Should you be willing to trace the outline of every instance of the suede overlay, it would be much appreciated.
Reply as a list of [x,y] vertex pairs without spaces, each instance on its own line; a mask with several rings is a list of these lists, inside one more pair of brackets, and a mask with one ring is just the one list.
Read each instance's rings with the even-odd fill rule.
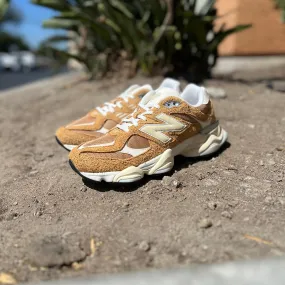
[[[165,151],[166,149],[174,147],[185,140],[199,133],[202,128],[200,122],[205,125],[209,125],[216,121],[215,115],[211,101],[206,105],[198,107],[191,106],[181,99],[171,96],[166,98],[159,103],[160,108],[152,108],[153,113],[145,115],[146,121],[140,119],[137,126],[130,126],[127,132],[116,127],[111,130],[106,136],[114,136],[115,140],[113,145],[101,147],[93,145],[98,144],[98,140],[104,140],[104,136],[91,142],[86,145],[82,149],[76,148],[70,152],[69,157],[72,161],[77,169],[82,172],[89,172],[98,173],[105,172],[120,171],[130,166],[137,166],[157,156]],[[163,123],[155,117],[162,113],[174,116],[178,120],[185,124],[186,128],[178,132],[163,132],[172,139],[168,143],[163,143],[139,130],[144,124]],[[126,158],[117,158],[113,156],[106,158],[98,156],[99,155],[92,156],[91,153],[103,154],[120,152],[133,136],[139,136],[148,140],[149,146],[149,150],[140,155]],[[180,101],[180,105],[168,108],[163,104],[170,100]],[[138,107],[132,116],[136,117],[145,111],[142,107]],[[186,120],[186,118],[192,118],[195,120]]]

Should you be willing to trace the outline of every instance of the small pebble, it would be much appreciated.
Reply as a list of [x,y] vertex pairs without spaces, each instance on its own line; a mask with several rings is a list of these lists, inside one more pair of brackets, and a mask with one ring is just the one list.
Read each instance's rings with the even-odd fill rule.
[[178,188],[179,187],[181,183],[175,179],[174,181],[173,179],[172,185],[176,188]]
[[123,202],[122,208],[127,208],[131,205],[127,202],[125,202],[124,204]]
[[168,176],[164,176],[162,180],[161,179],[161,184],[167,188],[170,189],[174,188],[175,189],[179,188],[181,186],[181,182],[180,182],[176,179],[172,177]]
[[282,182],[283,180],[283,176],[284,175],[281,174],[277,175],[276,180],[278,182]]
[[255,125],[253,124],[248,124],[248,127],[252,129],[256,128],[255,127]]
[[34,170],[28,173],[31,175],[34,175],[38,173],[40,171]]
[[233,215],[234,214],[228,211],[224,211],[220,214],[224,217],[230,219],[232,219]]
[[84,267],[82,263],[74,262],[73,262],[71,266],[72,266],[72,268],[76,271],[80,270]]
[[214,210],[216,209],[218,205],[217,206],[217,202],[210,201],[207,205],[209,209]]
[[82,186],[80,189],[81,192],[85,192],[89,189],[85,186]]
[[238,204],[239,203],[238,200],[233,200],[229,202],[228,201],[228,205],[233,208],[235,208]]
[[237,167],[233,166],[235,165],[231,165],[227,167],[227,171],[228,170],[238,171]]
[[212,225],[213,225],[211,220],[205,218],[201,220],[200,220],[198,224],[199,227],[202,228],[206,228],[204,229],[212,227]]
[[268,196],[267,196],[264,201],[266,205],[267,204],[269,205],[273,204],[273,200],[272,197]]
[[9,221],[17,218],[19,215],[17,212],[13,212],[13,213],[8,214],[5,219],[5,220]]
[[18,202],[14,202],[13,204],[14,206],[18,205]]
[[201,173],[197,173],[196,176],[199,180],[201,180],[205,179],[205,175]]
[[147,251],[149,251],[151,247],[149,243],[150,242],[144,241],[142,241],[139,245],[139,249],[146,252]]
[[44,213],[44,207],[37,207],[34,213],[34,216],[39,217],[43,215]]

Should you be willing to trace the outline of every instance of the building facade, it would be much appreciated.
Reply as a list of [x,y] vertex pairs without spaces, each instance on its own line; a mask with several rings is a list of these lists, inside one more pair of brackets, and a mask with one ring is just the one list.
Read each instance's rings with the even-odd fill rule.
[[225,40],[220,47],[220,54],[225,56],[236,55],[285,55],[285,25],[281,20],[281,11],[276,8],[274,0],[217,0],[216,4],[218,9],[218,14],[224,17],[217,21],[217,27],[225,21],[227,29],[238,24],[246,24],[250,23],[254,26],[248,30],[232,35]]

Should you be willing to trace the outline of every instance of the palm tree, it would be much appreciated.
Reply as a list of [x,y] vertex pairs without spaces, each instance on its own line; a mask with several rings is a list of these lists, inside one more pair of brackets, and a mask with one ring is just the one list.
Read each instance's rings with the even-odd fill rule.
[[0,20],[1,22],[5,21],[5,18],[7,14],[6,13],[9,7],[10,1],[11,0],[0,0]]
[[9,5],[10,4],[10,0],[0,0],[0,51],[4,51],[5,52],[9,51],[10,46],[13,45],[17,46],[20,50],[27,50],[30,48],[27,44],[21,37],[10,34],[7,32],[3,30],[3,25],[8,23],[19,24],[22,20],[22,16],[17,9],[13,6]]
[[11,6],[10,4],[10,0],[0,0],[0,27],[1,25],[1,24],[8,23],[19,24],[22,20],[22,16],[15,6]]

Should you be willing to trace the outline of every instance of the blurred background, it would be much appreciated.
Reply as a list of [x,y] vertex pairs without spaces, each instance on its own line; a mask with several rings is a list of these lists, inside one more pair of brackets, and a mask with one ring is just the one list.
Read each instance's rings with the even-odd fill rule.
[[147,76],[158,74],[184,77],[190,81],[199,82],[214,75],[229,76],[240,70],[258,70],[270,68],[282,69],[278,74],[282,78],[285,64],[285,27],[284,23],[285,0],[215,0],[125,0],[5,0],[0,0],[0,90],[9,88],[71,70],[84,70],[90,79],[115,76],[119,70],[121,76],[131,77],[141,72]]
[[[42,22],[46,19],[55,16],[57,12],[47,8],[34,5],[28,0],[0,1],[0,8],[2,15],[0,22],[0,90],[6,89],[47,77],[52,75],[56,72],[63,72],[67,70],[64,66],[58,67],[51,57],[47,56],[41,54],[41,44],[49,37],[55,34],[55,30],[42,28]],[[65,33],[63,30],[59,33]]]

